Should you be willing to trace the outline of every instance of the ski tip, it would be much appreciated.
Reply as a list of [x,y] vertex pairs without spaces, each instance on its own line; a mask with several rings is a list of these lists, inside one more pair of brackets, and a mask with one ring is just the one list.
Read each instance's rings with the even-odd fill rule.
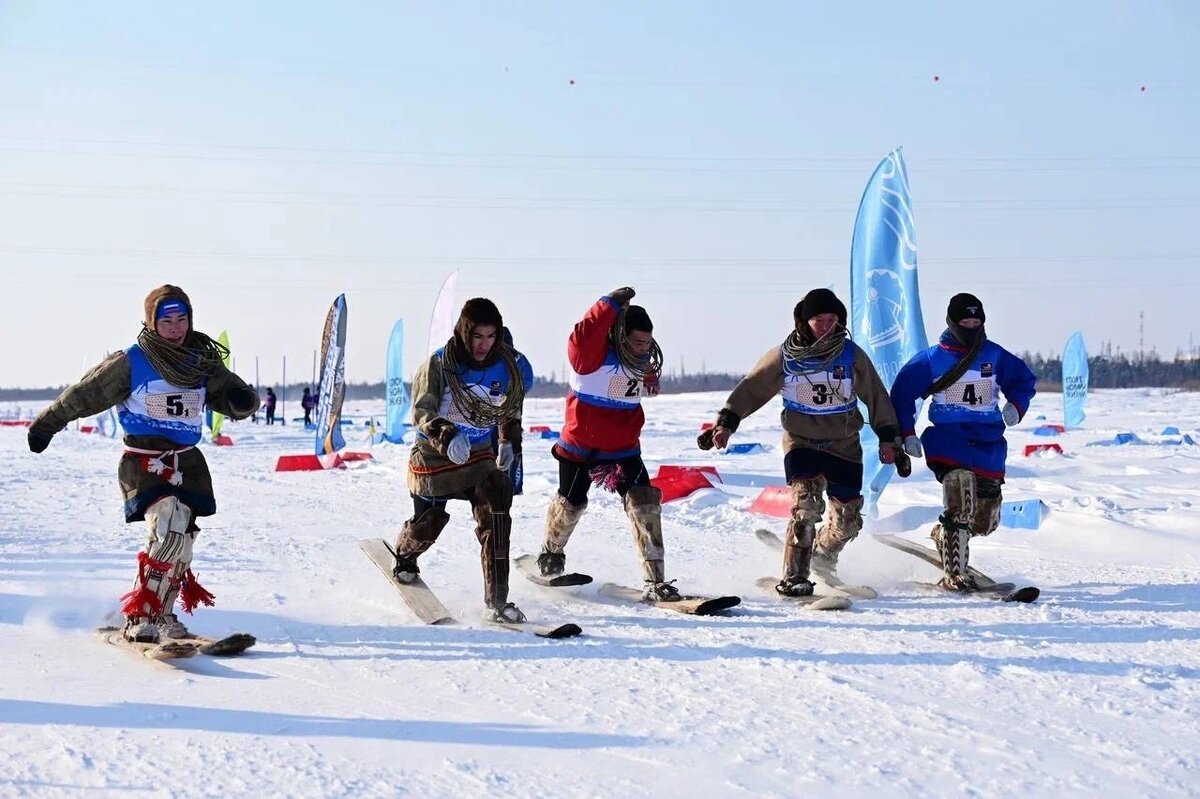
[[218,640],[207,641],[196,648],[200,653],[211,656],[226,657],[240,655],[257,643],[255,636],[245,633],[237,633]]
[[537,631],[536,633],[539,637],[556,640],[574,637],[578,636],[582,634],[582,628],[578,625],[574,623],[566,623],[555,627]]
[[713,615],[732,608],[740,604],[742,599],[738,596],[725,596],[721,597],[715,597],[701,602],[696,608],[695,615]]
[[1026,586],[1010,592],[1003,597],[1003,601],[1008,602],[1027,603],[1031,603],[1037,600],[1040,596],[1040,589],[1032,586]]
[[548,584],[553,587],[565,587],[586,585],[593,582],[593,576],[581,573],[569,573],[549,579]]

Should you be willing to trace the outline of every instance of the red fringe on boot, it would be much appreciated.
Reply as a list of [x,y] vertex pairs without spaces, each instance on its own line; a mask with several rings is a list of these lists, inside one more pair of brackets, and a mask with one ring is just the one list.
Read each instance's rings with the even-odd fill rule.
[[[152,560],[144,550],[138,554],[138,566],[137,587],[121,597],[121,612],[127,616],[135,616],[156,615],[162,613],[162,602],[155,592],[147,587],[146,572],[148,568],[165,573],[171,569],[171,564],[165,562]],[[145,608],[149,606],[149,614]]]
[[182,582],[180,593],[180,600],[183,610],[190,616],[198,605],[213,606],[215,602],[215,597],[199,584],[192,571],[188,569]]

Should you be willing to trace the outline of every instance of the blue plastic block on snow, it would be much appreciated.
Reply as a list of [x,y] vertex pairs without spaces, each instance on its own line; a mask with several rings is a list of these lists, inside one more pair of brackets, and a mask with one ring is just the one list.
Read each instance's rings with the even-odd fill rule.
[[1059,435],[1058,429],[1052,426],[1044,425],[1034,429],[1033,434],[1039,436],[1055,436]]
[[1000,516],[1000,524],[1005,527],[1025,529],[1038,529],[1046,506],[1040,499],[1031,500],[1002,502]]
[[1165,436],[1169,435],[1173,435],[1178,436],[1181,432],[1179,428],[1175,426],[1167,426],[1162,430],[1161,435]]
[[541,431],[539,435],[541,439],[552,440],[556,440],[560,438],[560,431],[555,431],[549,430],[547,431]]
[[765,452],[766,448],[760,443],[754,442],[748,443],[741,443],[730,446],[726,449],[726,454],[748,454]]
[[1129,432],[1118,432],[1112,441],[1117,444],[1123,444],[1136,443],[1140,441],[1139,437],[1135,433]]

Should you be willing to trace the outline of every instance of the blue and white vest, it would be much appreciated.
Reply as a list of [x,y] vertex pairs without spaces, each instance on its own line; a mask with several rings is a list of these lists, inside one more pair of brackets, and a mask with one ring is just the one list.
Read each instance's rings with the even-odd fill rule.
[[[500,360],[484,369],[474,369],[468,368],[460,373],[459,379],[466,390],[490,404],[498,406],[503,403],[511,385],[511,376],[504,360]],[[448,384],[444,384],[440,402],[438,415],[454,423],[459,430],[464,433],[473,445],[481,441],[490,440],[493,428],[489,427],[476,427],[454,403]],[[439,349],[435,356],[440,360],[443,350]]]
[[570,378],[570,388],[578,399],[588,404],[612,409],[631,410],[639,406],[645,390],[644,382],[626,371],[615,351],[610,347],[600,368],[587,374],[572,374]]
[[821,370],[813,372],[809,370],[821,367],[823,361],[819,359],[796,360],[787,358],[781,349],[784,372],[784,382],[780,391],[785,409],[793,412],[811,415],[829,415],[849,412],[858,405],[853,384],[853,367],[857,348],[847,340],[840,354]]
[[[931,424],[950,423],[1003,423],[998,402],[998,386],[996,374],[1002,352],[997,345],[989,341],[984,343],[979,354],[963,375],[953,384],[942,391],[932,395],[928,413]],[[939,347],[929,357],[930,373],[936,377],[946,374],[960,359],[961,355]]]
[[166,438],[182,446],[191,446],[200,442],[204,417],[206,391],[203,382],[198,388],[181,388],[166,381],[151,364],[140,346],[135,344],[126,350],[131,372],[131,392],[129,397],[118,406],[118,418],[128,436],[152,436]]

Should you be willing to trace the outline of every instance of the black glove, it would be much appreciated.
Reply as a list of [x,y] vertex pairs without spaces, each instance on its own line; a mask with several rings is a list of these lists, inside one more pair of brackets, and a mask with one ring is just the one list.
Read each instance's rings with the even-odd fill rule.
[[714,444],[715,427],[722,427],[728,430],[731,434],[737,430],[740,424],[741,417],[733,411],[723,408],[718,414],[714,427],[708,429],[699,434],[697,438],[697,446],[701,449],[706,451],[712,449]]
[[738,414],[728,409],[721,409],[718,414],[715,426],[727,428],[731,433],[736,432],[740,424],[741,418]]
[[52,439],[53,435],[31,426],[28,433],[28,444],[29,448],[32,453],[41,453],[48,447]]
[[226,397],[230,407],[241,413],[249,414],[256,410],[259,406],[259,399],[255,391],[247,386],[236,386],[227,390]]
[[897,475],[902,478],[908,478],[912,472],[912,465],[910,456],[902,447],[896,450],[895,463],[895,467]]
[[609,297],[619,304],[625,306],[629,304],[636,294],[635,290],[631,287],[621,287],[609,293]]

